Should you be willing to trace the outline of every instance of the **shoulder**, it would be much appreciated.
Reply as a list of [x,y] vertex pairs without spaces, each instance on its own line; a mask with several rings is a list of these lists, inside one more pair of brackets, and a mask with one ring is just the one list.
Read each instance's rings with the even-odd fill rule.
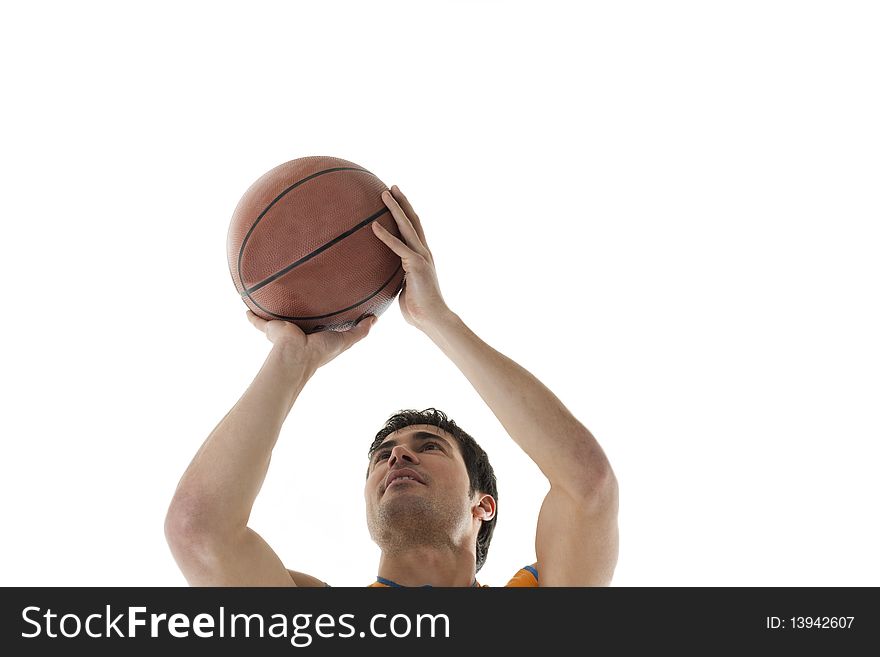
[[325,587],[330,585],[317,578],[307,574],[292,570],[287,569],[292,579],[297,587]]
[[505,586],[508,587],[539,587],[539,581],[538,562],[525,566],[518,571],[509,581]]
[[539,581],[538,562],[525,566],[516,572],[510,580],[505,585],[505,587],[539,587]]

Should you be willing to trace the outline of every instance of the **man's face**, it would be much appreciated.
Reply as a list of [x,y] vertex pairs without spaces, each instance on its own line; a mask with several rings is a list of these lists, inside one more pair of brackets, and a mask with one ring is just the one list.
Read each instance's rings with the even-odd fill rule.
[[418,543],[430,544],[450,541],[459,542],[472,531],[472,513],[468,474],[456,440],[448,433],[432,425],[413,425],[389,434],[372,455],[365,487],[367,519],[371,536],[382,548],[404,547]]

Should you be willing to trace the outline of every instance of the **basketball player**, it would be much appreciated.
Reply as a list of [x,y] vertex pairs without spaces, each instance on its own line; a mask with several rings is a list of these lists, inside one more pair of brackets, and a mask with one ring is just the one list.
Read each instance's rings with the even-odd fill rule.
[[[610,465],[596,439],[543,384],[523,368],[482,341],[444,302],[421,221],[396,185],[382,195],[403,237],[401,241],[373,221],[373,234],[402,259],[406,279],[398,301],[405,321],[423,332],[461,370],[513,439],[539,467],[551,484],[541,509],[536,530],[536,561],[516,572],[507,586],[602,586],[610,584],[618,556],[618,486]],[[286,568],[274,551],[247,523],[254,502],[264,480],[280,429],[299,393],[316,370],[365,337],[378,319],[370,316],[349,331],[306,334],[295,325],[281,320],[266,321],[248,311],[248,318],[274,345],[252,384],[204,442],[179,483],[166,517],[165,533],[175,559],[191,586],[327,586],[326,580]],[[441,412],[430,408],[425,412],[405,411],[392,417],[372,444],[364,491],[369,531],[382,552],[373,586],[479,586],[475,575],[485,560],[497,516],[495,477],[485,453],[474,440]]]

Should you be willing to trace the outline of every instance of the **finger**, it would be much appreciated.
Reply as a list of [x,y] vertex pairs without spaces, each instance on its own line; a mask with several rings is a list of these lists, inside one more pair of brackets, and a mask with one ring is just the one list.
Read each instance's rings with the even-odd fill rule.
[[371,314],[366,314],[368,315],[363,315],[356,321],[355,326],[357,326],[364,322],[369,323],[375,323],[378,319],[377,315]]
[[414,228],[420,239],[422,245],[430,252],[430,249],[427,243],[422,225],[420,219],[405,195],[402,193],[397,185],[392,185],[391,190],[392,194],[407,216],[410,220]]
[[345,342],[344,350],[348,348],[368,335],[372,327],[379,319],[375,316],[372,315],[362,320],[353,327],[344,333],[346,339]]
[[392,234],[383,226],[377,221],[373,221],[372,226],[374,234],[390,248],[395,253],[399,256],[404,263],[404,267],[406,270],[407,263],[411,263],[413,258],[417,254],[399,239]]
[[246,313],[248,320],[258,329],[265,332],[265,328],[268,323],[268,321],[258,316],[250,310],[247,310]]
[[412,224],[404,211],[390,192],[383,192],[382,198],[386,205],[390,210],[393,217],[406,244],[413,250],[423,255],[427,255],[427,250],[422,243]]

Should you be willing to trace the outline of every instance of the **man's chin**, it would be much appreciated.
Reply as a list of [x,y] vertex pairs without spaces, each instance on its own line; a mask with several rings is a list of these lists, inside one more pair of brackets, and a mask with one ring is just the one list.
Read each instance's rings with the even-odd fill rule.
[[427,488],[426,484],[413,480],[397,480],[386,487],[382,494],[383,497],[392,494],[397,494],[403,492],[421,491]]
[[387,492],[379,501],[379,509],[382,514],[388,516],[403,513],[410,515],[414,515],[422,512],[429,514],[434,511],[429,499],[418,490],[397,490],[399,491]]
[[436,523],[437,511],[432,505],[430,500],[423,495],[401,491],[385,496],[379,499],[369,523],[372,537],[398,535],[402,530],[405,534],[414,531],[421,533]]

